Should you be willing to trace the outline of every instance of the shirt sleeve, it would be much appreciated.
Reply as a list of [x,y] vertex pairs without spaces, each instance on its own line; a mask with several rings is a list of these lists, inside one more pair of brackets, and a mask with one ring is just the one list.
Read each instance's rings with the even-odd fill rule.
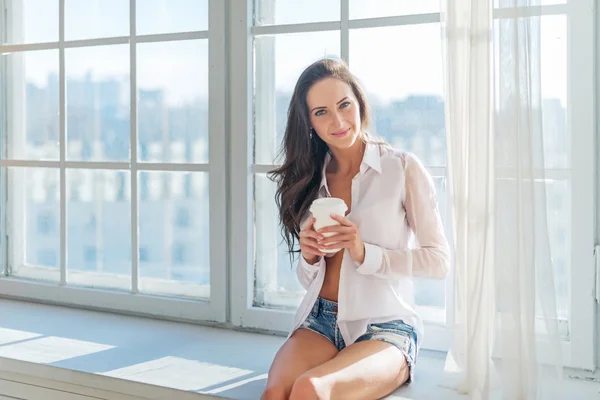
[[401,250],[389,250],[373,244],[365,243],[365,257],[363,263],[357,267],[357,271],[362,274],[376,276],[389,279],[407,277],[442,279],[446,277],[450,266],[450,249],[444,233],[443,227],[437,204],[433,179],[419,160],[412,154],[406,153],[403,158],[405,170],[405,183],[406,193],[403,205],[405,209],[409,226],[415,237],[416,248]]
[[[325,267],[325,261],[324,257],[319,257],[318,261],[314,264],[309,264],[300,253],[299,258],[296,269],[296,273],[299,281],[303,288],[307,290],[312,282],[315,278],[319,269]],[[302,230],[303,229],[309,217],[312,216],[308,211],[307,213],[302,219],[300,225]]]
[[304,258],[300,253],[298,264],[296,270],[297,277],[300,283],[307,291],[309,287],[314,280],[320,268],[324,268],[325,261],[324,257],[319,257],[318,261],[314,264],[309,264]]

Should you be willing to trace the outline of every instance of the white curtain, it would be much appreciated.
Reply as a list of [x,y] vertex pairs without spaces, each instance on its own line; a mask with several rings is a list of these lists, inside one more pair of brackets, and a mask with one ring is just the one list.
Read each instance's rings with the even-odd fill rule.
[[[512,400],[558,398],[562,377],[555,288],[547,226],[540,83],[540,18],[527,16],[537,5],[535,0],[442,0],[442,29],[444,46],[446,123],[450,188],[453,201],[454,271],[454,308],[450,322],[454,333],[453,344],[446,363],[446,371],[459,391],[474,399],[504,398]],[[494,7],[498,18],[493,19]]]

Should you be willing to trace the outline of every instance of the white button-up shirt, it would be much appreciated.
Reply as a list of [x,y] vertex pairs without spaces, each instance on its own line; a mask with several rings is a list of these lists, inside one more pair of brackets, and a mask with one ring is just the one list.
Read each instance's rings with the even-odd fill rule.
[[[412,154],[373,144],[367,144],[359,172],[352,180],[351,195],[351,211],[346,217],[358,226],[360,237],[365,245],[365,258],[362,264],[356,263],[345,249],[340,273],[337,322],[344,341],[348,346],[366,332],[367,325],[400,319],[414,328],[417,335],[419,347],[423,337],[423,324],[414,307],[414,287],[413,278],[427,278],[444,279],[449,269],[450,254],[435,196],[435,188],[432,178],[420,161]],[[300,283],[307,291],[296,313],[294,331],[299,328],[308,315],[319,295],[325,276],[326,262],[322,256],[316,264],[308,264],[300,254],[297,266],[297,275]],[[318,198],[331,196],[327,184],[325,169],[332,158],[328,153],[323,170]]]

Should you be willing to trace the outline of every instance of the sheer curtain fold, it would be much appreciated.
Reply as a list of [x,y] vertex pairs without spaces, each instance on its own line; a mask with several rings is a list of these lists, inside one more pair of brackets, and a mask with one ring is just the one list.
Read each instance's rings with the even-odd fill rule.
[[[447,359],[446,371],[457,389],[475,399],[501,398],[512,399],[555,398],[561,376],[560,344],[557,323],[556,296],[547,227],[540,76],[540,17],[525,17],[518,8],[539,6],[534,0],[467,0],[442,0],[442,24],[445,71],[446,120],[449,176],[452,201],[455,252],[454,283],[453,344]],[[494,6],[512,9],[499,19],[492,18]]]

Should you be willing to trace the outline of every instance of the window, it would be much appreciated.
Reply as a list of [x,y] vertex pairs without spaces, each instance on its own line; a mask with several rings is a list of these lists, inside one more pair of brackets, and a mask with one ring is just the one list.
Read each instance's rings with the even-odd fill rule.
[[[180,228],[189,228],[192,224],[193,226],[193,221],[190,220],[191,216],[188,209],[183,207],[177,208],[175,220],[176,225]],[[188,192],[186,186],[186,193]],[[187,183],[188,180],[184,181]]]
[[150,257],[149,254],[149,249],[146,247],[140,247],[139,252],[139,261],[142,262],[148,262]]
[[37,232],[40,234],[47,235],[55,232],[55,216],[41,214],[37,216]]
[[187,249],[185,245],[180,243],[175,243],[172,249],[172,261],[174,265],[179,266],[183,265],[186,263],[187,255],[186,257]]
[[97,248],[93,246],[88,246],[83,249],[84,254],[83,256],[85,265],[92,266],[90,269],[95,269],[95,266],[97,262]]
[[[248,196],[254,199],[250,210],[254,235],[248,265],[253,266],[252,291],[246,301],[252,306],[242,312],[246,323],[252,324],[254,319],[262,324],[261,310],[280,310],[281,318],[267,320],[281,330],[291,319],[286,315],[298,305],[305,293],[296,280],[294,265],[290,265],[286,247],[281,238],[274,198],[275,186],[265,175],[272,168],[284,132],[288,107],[294,85],[301,71],[313,61],[324,56],[336,56],[346,59],[366,89],[373,116],[371,131],[394,146],[416,153],[428,167],[435,180],[441,214],[445,217],[447,213],[445,155],[444,114],[441,49],[441,32],[439,20],[439,1],[424,6],[398,5],[392,2],[377,2],[370,5],[360,1],[319,3],[319,19],[308,5],[300,10],[288,3],[255,0],[252,34],[253,46],[253,75],[248,78],[252,83],[252,106],[254,117],[254,127],[251,145],[253,179]],[[417,280],[415,297],[419,310],[426,320],[439,325],[445,324],[448,281]],[[384,51],[373,43],[394,42],[399,51]],[[362,19],[374,13],[383,16],[395,16],[393,19]],[[412,77],[408,79],[396,79],[396,77]],[[408,20],[405,15],[415,15]]]
[[[283,136],[291,93],[301,71],[318,57],[333,56],[344,58],[365,86],[373,113],[372,131],[396,147],[413,152],[424,162],[434,179],[441,213],[451,242],[450,205],[447,178],[440,1],[399,2],[384,0],[240,0],[230,7],[218,0],[90,0],[83,5],[74,0],[0,0],[0,97],[0,233],[0,267],[9,276],[0,280],[0,291],[41,300],[64,298],[66,303],[96,307],[100,299],[107,309],[209,321],[284,332],[291,327],[295,308],[304,294],[281,238],[274,199],[274,184],[267,178]],[[515,12],[540,20],[545,169],[549,227],[557,287],[560,326],[572,367],[589,368],[593,363],[594,306],[592,297],[595,199],[592,185],[595,164],[594,143],[594,57],[593,18],[590,3],[547,0],[539,7],[515,10],[502,7],[499,1],[494,12],[496,26]],[[426,323],[425,349],[447,350],[450,338],[446,322],[452,311],[452,278],[445,281],[417,280],[415,302]],[[79,287],[77,294],[63,296],[66,287]],[[114,291],[133,294],[115,301]]]
[[[251,28],[250,44],[234,35],[232,47],[233,74],[247,75],[232,80],[235,89],[248,91],[248,98],[234,103],[233,113],[249,113],[254,119],[236,123],[232,121],[235,146],[232,150],[234,160],[248,159],[251,180],[232,164],[233,209],[247,209],[235,214],[234,220],[248,221],[248,233],[241,230],[234,234],[233,248],[243,247],[245,251],[232,255],[234,265],[246,265],[252,271],[241,275],[236,287],[246,293],[233,310],[234,322],[248,326],[284,330],[292,325],[292,311],[299,303],[305,291],[296,283],[294,266],[290,264],[279,230],[274,197],[275,186],[264,175],[272,168],[284,131],[287,108],[294,84],[303,68],[318,58],[330,55],[344,58],[364,85],[373,111],[372,131],[396,147],[413,152],[422,160],[432,175],[437,189],[439,207],[451,241],[450,206],[447,189],[446,152],[440,12],[439,1],[401,2],[351,0],[334,1],[301,8],[287,2],[253,0],[253,18],[245,21]],[[593,193],[588,187],[594,176],[594,156],[587,146],[593,146],[593,112],[584,99],[593,104],[593,89],[583,87],[583,77],[591,77],[593,38],[590,34],[593,21],[582,7],[551,0],[538,8],[521,12],[539,20],[541,28],[542,106],[545,146],[545,184],[548,197],[548,219],[558,295],[559,324],[567,349],[576,335],[586,344],[577,343],[569,351],[590,350],[592,342],[593,301],[572,290],[594,271],[592,253],[594,236],[592,219],[584,219],[583,213],[594,214]],[[451,343],[446,318],[452,309],[451,277],[445,281],[416,280],[415,303],[426,324],[425,348],[446,350]],[[496,25],[516,11],[499,7],[493,12]],[[571,269],[573,264],[586,265],[584,270]],[[235,14],[236,20],[247,17],[240,12]],[[590,322],[582,322],[585,314]],[[587,154],[583,159],[574,155]],[[574,307],[585,304],[584,309]]]
[[47,250],[41,249],[37,251],[37,260],[36,264],[47,266],[51,266],[56,267],[58,259],[57,255],[55,250],[51,249]]
[[[1,102],[0,191],[7,194],[7,212],[1,203],[2,214],[10,217],[8,240],[2,239],[3,268],[10,272],[13,287],[23,285],[20,292],[50,298],[60,285],[45,294],[36,293],[34,281],[41,280],[87,289],[67,302],[89,305],[98,294],[85,292],[93,288],[116,289],[148,298],[142,310],[158,301],[164,306],[153,308],[166,315],[178,314],[193,319],[223,320],[225,315],[225,229],[221,222],[225,220],[225,93],[225,6],[220,2],[177,0],[134,1],[120,0],[80,2],[72,0],[0,0],[0,53]],[[133,311],[141,306],[133,297],[114,308]],[[193,242],[197,252],[178,244]],[[181,302],[181,297],[194,298],[197,303]],[[172,271],[176,266],[181,268],[176,277]],[[99,296],[111,296],[105,290]]]

